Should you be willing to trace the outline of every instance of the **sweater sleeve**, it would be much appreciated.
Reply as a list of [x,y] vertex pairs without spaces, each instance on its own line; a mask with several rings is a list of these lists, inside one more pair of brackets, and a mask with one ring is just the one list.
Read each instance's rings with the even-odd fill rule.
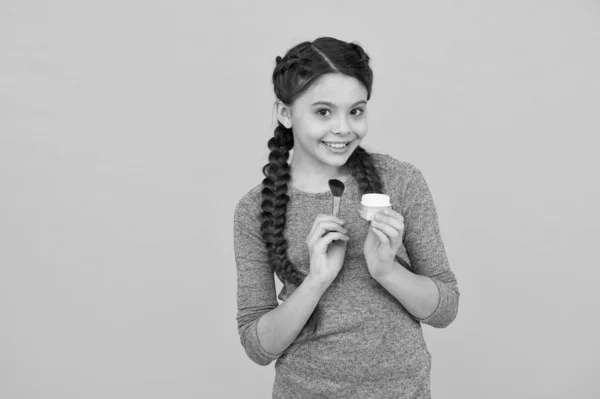
[[268,261],[267,251],[260,232],[260,224],[257,211],[252,211],[253,207],[247,202],[243,202],[243,197],[237,204],[234,214],[234,250],[237,269],[237,325],[241,343],[250,359],[257,364],[266,366],[284,353],[272,354],[266,351],[259,342],[257,331],[258,320],[266,313],[278,306],[274,276],[274,272]]
[[431,192],[421,171],[413,165],[409,164],[411,177],[408,182],[405,190],[403,212],[405,231],[404,244],[411,261],[412,267],[415,273],[429,277],[435,284],[439,292],[439,301],[434,313],[423,319],[412,316],[420,322],[438,328],[447,327],[455,318],[457,314],[460,294],[455,275],[451,270],[439,228],[438,218]]

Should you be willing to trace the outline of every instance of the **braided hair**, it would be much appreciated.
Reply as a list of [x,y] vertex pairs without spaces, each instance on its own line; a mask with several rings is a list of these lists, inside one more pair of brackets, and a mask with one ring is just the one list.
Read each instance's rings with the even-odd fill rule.
[[[330,37],[320,37],[312,42],[307,41],[300,43],[288,50],[284,57],[277,56],[275,68],[272,75],[275,96],[285,104],[291,104],[310,87],[315,80],[324,74],[337,73],[353,77],[360,81],[367,90],[367,100],[371,98],[373,74],[369,64],[369,57],[360,45],[346,42]],[[279,121],[273,135],[268,142],[269,154],[269,163],[264,166],[262,171],[265,177],[262,183],[262,216],[261,233],[267,249],[270,264],[280,279],[297,287],[303,282],[305,276],[298,271],[287,256],[288,244],[283,234],[286,221],[286,212],[289,199],[287,194],[290,178],[289,151],[294,147],[293,129],[286,127]],[[382,193],[381,180],[371,155],[363,148],[358,146],[348,159],[346,165],[357,182],[360,193]],[[314,333],[317,323],[317,306],[304,327],[309,334]]]

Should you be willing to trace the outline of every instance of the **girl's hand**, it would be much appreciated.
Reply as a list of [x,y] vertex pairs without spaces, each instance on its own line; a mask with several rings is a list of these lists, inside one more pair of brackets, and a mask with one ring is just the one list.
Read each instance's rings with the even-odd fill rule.
[[392,210],[388,210],[383,213],[379,213],[375,216],[375,220],[371,221],[368,233],[364,245],[363,250],[370,275],[374,278],[380,278],[388,273],[394,266],[394,259],[396,254],[402,243],[404,228],[404,217],[399,213]]
[[315,219],[311,231],[306,239],[306,243],[308,247],[310,259],[310,273],[311,277],[322,283],[329,284],[334,280],[341,268],[344,261],[347,243],[349,238],[346,234],[349,232],[342,226],[345,222],[336,216],[320,214]]

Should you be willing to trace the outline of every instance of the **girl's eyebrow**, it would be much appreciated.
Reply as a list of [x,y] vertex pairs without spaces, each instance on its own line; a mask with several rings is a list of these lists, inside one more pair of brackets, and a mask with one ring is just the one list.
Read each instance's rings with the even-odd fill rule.
[[[337,108],[335,107],[337,106],[332,103],[327,101],[318,101],[314,103],[313,102],[312,106],[316,105],[321,104],[329,106],[333,108]],[[364,104],[368,103],[364,100],[360,100],[352,105],[352,107],[364,103]]]

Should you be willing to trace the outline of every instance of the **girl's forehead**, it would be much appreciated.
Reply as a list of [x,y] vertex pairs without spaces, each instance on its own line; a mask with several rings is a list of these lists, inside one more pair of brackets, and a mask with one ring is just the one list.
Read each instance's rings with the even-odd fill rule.
[[319,78],[304,94],[297,99],[303,103],[310,105],[315,102],[320,101],[327,101],[335,104],[344,105],[350,105],[361,100],[366,100],[367,92],[363,85],[356,78],[340,74],[326,74]]

